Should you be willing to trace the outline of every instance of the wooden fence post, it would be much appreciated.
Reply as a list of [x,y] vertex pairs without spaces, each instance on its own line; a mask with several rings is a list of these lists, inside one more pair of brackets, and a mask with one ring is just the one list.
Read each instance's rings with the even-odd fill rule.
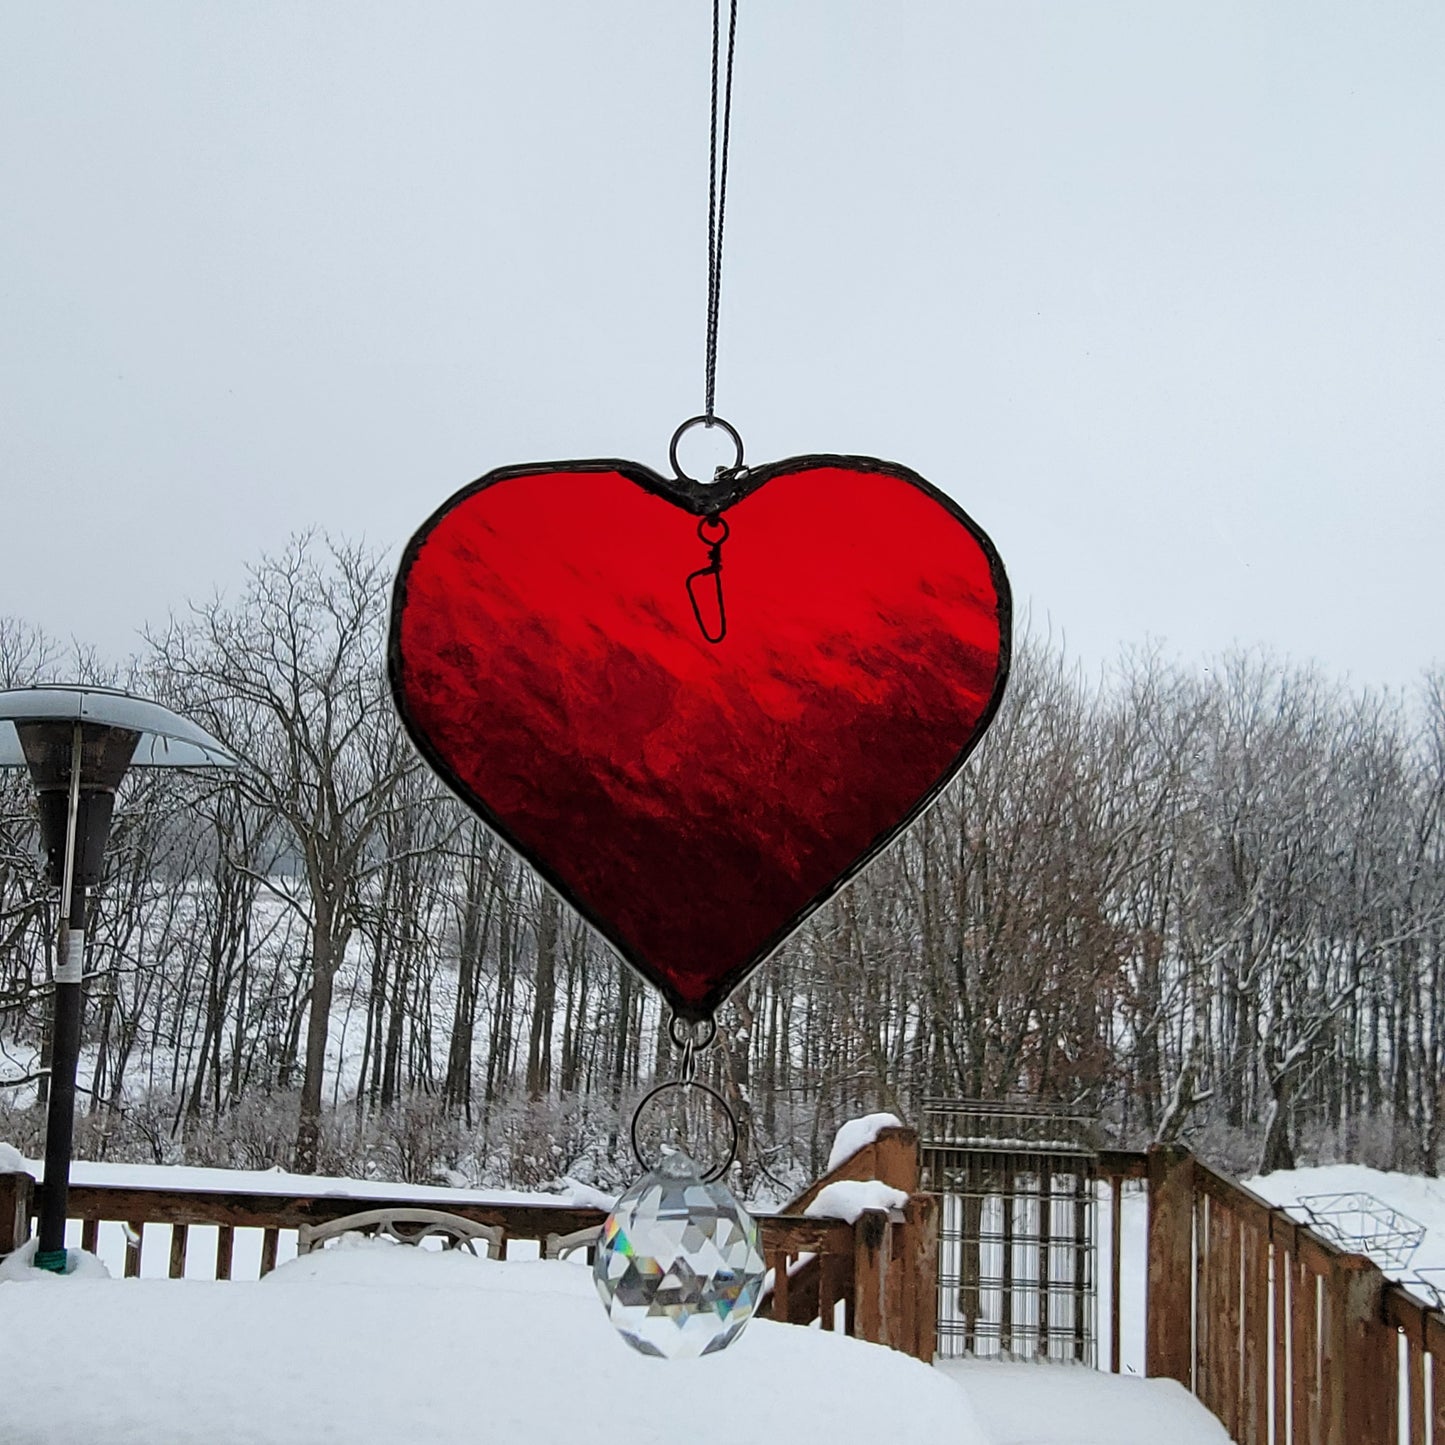
[[933,1194],[913,1194],[906,1207],[898,1262],[903,1276],[907,1302],[903,1320],[903,1334],[896,1345],[926,1363],[932,1364],[937,1348],[938,1293],[938,1239],[939,1197]]
[[911,1195],[919,1190],[921,1164],[918,1132],[905,1126],[889,1126],[880,1130],[877,1137],[815,1181],[786,1204],[779,1212],[790,1215],[803,1214],[824,1187],[832,1182],[878,1180]]
[[854,1227],[854,1314],[853,1333],[856,1338],[878,1344],[891,1345],[889,1315],[886,1296],[891,1237],[889,1217],[886,1211],[868,1210],[859,1215]]
[[1270,1294],[1270,1243],[1266,1224],[1254,1219],[1243,1228],[1241,1239],[1244,1277],[1242,1307],[1242,1370],[1241,1434],[1245,1445],[1269,1445],[1269,1390],[1271,1307]]
[[1325,1279],[1325,1328],[1322,1370],[1324,1424],[1322,1434],[1325,1445],[1351,1445],[1392,1439],[1396,1427],[1398,1404],[1398,1332],[1386,1324],[1383,1311],[1384,1275],[1372,1261],[1356,1254],[1335,1258]]
[[1146,1375],[1173,1378],[1192,1391],[1192,1281],[1194,1262],[1194,1160],[1187,1150],[1171,1146],[1153,1146],[1148,1150],[1149,1190],[1146,1341]]
[[905,1127],[889,1127],[881,1130],[874,1144],[874,1177],[890,1186],[910,1195],[918,1191],[920,1180],[920,1161],[919,1136],[915,1130]]
[[29,1239],[35,1180],[26,1172],[0,1172],[0,1256],[7,1255]]
[[900,1214],[872,1209],[861,1214],[854,1225],[852,1334],[857,1338],[890,1347],[931,1363],[936,1349],[937,1311],[937,1233],[938,1201],[935,1195],[914,1194]]

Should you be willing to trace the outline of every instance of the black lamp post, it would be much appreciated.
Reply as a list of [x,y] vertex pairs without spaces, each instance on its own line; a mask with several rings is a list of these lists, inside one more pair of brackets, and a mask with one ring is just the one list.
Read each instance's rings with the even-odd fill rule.
[[65,1234],[80,1034],[87,889],[99,884],[117,788],[130,766],[236,767],[236,758],[200,727],[157,704],[109,689],[79,686],[43,686],[0,693],[0,767],[27,767],[38,792],[41,835],[51,882],[61,888],[62,914],[54,976],[53,1020],[43,1187],[40,1198],[36,1267],[63,1273],[66,1265]]

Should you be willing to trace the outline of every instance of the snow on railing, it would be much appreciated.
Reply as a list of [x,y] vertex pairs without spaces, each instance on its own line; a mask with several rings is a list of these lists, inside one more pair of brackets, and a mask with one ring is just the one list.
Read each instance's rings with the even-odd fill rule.
[[[165,1169],[137,1171],[104,1183],[77,1165],[69,1192],[72,1226],[81,1249],[113,1258],[127,1277],[259,1278],[295,1254],[298,1232],[363,1210],[414,1208],[422,1199],[466,1220],[501,1230],[501,1258],[540,1258],[548,1237],[599,1228],[606,1213],[590,1190],[573,1199],[426,1190],[368,1182],[353,1190],[343,1181],[289,1176],[282,1191],[274,1177],[242,1177],[234,1186],[226,1171],[205,1171],[204,1187],[164,1187]],[[891,1208],[877,1209],[870,1194],[852,1220],[805,1216],[803,1202],[758,1220],[770,1279],[763,1316],[850,1334],[932,1361],[936,1326],[936,1199],[917,1193],[917,1138],[909,1129],[885,1128],[829,1175],[883,1180]],[[39,1187],[28,1171],[0,1172],[0,1257],[28,1240]]]

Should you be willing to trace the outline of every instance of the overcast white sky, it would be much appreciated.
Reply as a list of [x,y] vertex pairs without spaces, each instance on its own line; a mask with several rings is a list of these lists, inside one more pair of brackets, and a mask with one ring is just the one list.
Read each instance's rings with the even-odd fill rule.
[[[946,0],[741,0],[718,408],[741,428],[753,463],[813,450],[866,452],[907,463],[958,497],[998,542],[1019,599],[1091,666],[1149,635],[1190,661],[1236,644],[1262,645],[1359,682],[1406,684],[1445,653],[1445,280],[1445,4]],[[145,622],[242,579],[244,565],[314,523],[394,549],[455,488],[495,465],[614,454],[664,468],[671,429],[702,405],[708,0],[130,3],[0,0],[0,610],[124,655]]]

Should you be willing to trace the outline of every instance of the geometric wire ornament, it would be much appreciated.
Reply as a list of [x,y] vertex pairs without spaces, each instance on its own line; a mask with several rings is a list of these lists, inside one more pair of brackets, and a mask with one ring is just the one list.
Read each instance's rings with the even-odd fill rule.
[[1437,1266],[1416,1268],[1411,1286],[1418,1286],[1424,1291],[1436,1310],[1445,1310],[1445,1267]]
[[1405,1267],[1423,1240],[1426,1232],[1425,1226],[1368,1193],[1355,1192],[1302,1196],[1295,1205],[1305,1213],[1315,1231],[1347,1252],[1366,1255],[1383,1267],[1398,1269]]

